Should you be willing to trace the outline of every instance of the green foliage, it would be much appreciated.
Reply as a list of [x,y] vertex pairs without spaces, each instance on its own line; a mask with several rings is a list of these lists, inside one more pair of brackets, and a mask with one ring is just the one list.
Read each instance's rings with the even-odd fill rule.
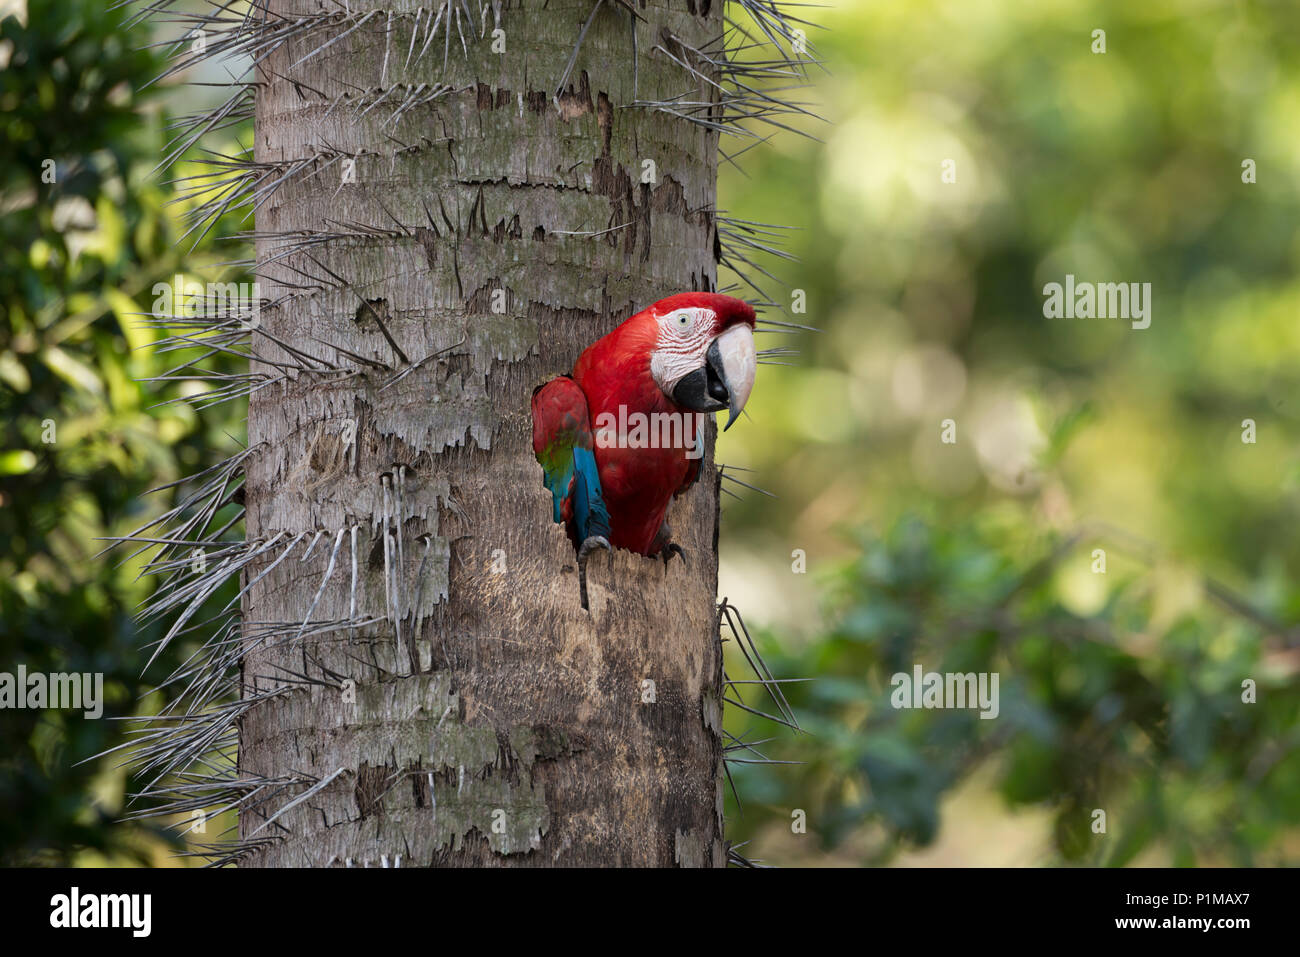
[[[1295,751],[1300,703],[1279,634],[1229,610],[1169,605],[1170,586],[1154,587],[1139,562],[1111,558],[1107,573],[1093,572],[1085,541],[1028,531],[1013,512],[945,528],[931,516],[905,515],[884,536],[861,535],[861,556],[837,569],[828,583],[834,625],[827,636],[796,653],[781,653],[769,637],[769,663],[778,675],[812,675],[814,682],[787,686],[787,695],[809,736],[785,737],[772,756],[808,762],[764,774],[754,790],[769,805],[805,808],[827,848],[842,842],[866,823],[880,826],[868,859],[884,861],[901,846],[929,843],[938,833],[943,796],[983,761],[997,768],[997,785],[1008,805],[1040,804],[1053,810],[1055,849],[1064,860],[1123,865],[1159,840],[1181,861],[1224,864],[1279,863],[1279,839],[1300,821],[1300,755]],[[926,671],[1000,674],[1000,710],[995,720],[980,719],[978,710],[902,709],[891,704],[891,677],[918,664]],[[1095,614],[1078,614],[1062,599],[1079,576],[1105,576],[1105,602]],[[734,772],[742,799],[759,770],[749,765]],[[1109,838],[1091,831],[1093,809],[1107,811]],[[1256,702],[1243,702],[1244,680],[1256,682]]]
[[[815,679],[786,689],[809,737],[754,727],[771,757],[809,763],[735,768],[746,815],[730,804],[731,834],[759,858],[815,860],[811,839],[791,840],[790,809],[807,809],[809,830],[837,860],[883,860],[928,843],[982,847],[961,860],[987,860],[997,842],[964,816],[994,786],[1003,817],[1054,821],[1046,859],[1097,862],[1294,863],[1298,777],[1295,685],[1300,552],[1296,550],[1300,286],[1294,224],[1300,216],[1300,62],[1294,55],[1300,11],[1294,4],[1140,3],[1082,0],[1061,4],[851,0],[818,17],[829,76],[815,91],[825,145],[788,138],[745,155],[745,179],[724,168],[720,192],[733,216],[802,226],[786,245],[801,263],[772,269],[808,295],[805,321],[824,332],[799,338],[803,368],[761,368],[746,422],[720,440],[719,459],[755,470],[743,477],[780,496],[727,503],[723,518],[721,586],[754,623],[764,621],[777,675]],[[1004,707],[997,721],[953,711],[894,711],[888,677],[920,663],[928,670],[999,670]],[[1155,309],[1148,330],[1118,320],[1044,318],[1042,287],[1071,273],[1081,281],[1151,282]],[[1091,834],[1091,809],[1108,810],[1108,838]],[[791,575],[791,550],[805,551],[812,574]],[[1258,704],[1240,703],[1242,679],[1259,681]],[[1107,573],[1091,573],[1092,548],[1109,554]],[[1106,30],[1106,53],[1092,53],[1094,29]],[[1242,442],[1244,419],[1257,422],[1258,441]],[[939,441],[945,419],[955,422],[956,444]],[[1244,160],[1254,160],[1258,182],[1243,182]],[[728,726],[738,735],[750,716],[731,714]],[[955,161],[956,182],[943,182],[944,161]]]

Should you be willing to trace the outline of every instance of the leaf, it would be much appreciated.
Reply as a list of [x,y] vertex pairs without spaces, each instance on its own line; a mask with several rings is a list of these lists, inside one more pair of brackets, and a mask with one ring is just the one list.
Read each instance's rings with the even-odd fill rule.
[[91,367],[57,346],[46,347],[42,354],[43,361],[58,376],[75,387],[101,398],[105,395],[102,381]]

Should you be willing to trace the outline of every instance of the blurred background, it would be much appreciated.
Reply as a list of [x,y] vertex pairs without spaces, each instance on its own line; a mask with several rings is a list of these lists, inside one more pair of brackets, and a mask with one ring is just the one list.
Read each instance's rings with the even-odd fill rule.
[[[823,67],[800,95],[824,120],[774,135],[721,174],[720,204],[735,219],[773,223],[782,256],[761,254],[749,276],[796,321],[819,329],[762,342],[799,350],[788,366],[763,366],[745,421],[720,439],[718,458],[775,499],[733,484],[724,505],[721,588],[771,669],[782,685],[801,731],[729,707],[728,835],[749,858],[782,865],[1280,865],[1300,863],[1300,554],[1293,542],[1300,492],[1300,231],[1300,9],[1292,2],[1045,0],[842,0],[800,12]],[[220,280],[243,214],[224,216],[190,254],[176,178],[203,173],[200,154],[167,176],[152,175],[176,120],[229,95],[204,86],[145,85],[161,68],[146,28],[130,28],[100,0],[0,0],[0,659],[44,671],[105,671],[109,714],[153,713],[167,692],[149,694],[140,647],[158,634],[130,619],[151,583],[136,580],[137,560],[97,557],[103,536],[124,533],[157,515],[169,500],[144,491],[193,473],[238,449],[243,410],[200,402],[195,381],[140,382],[170,368],[132,314],[149,310],[152,286],[177,274]],[[111,760],[72,764],[124,741],[121,721],[76,721],[54,712],[7,712],[0,724],[0,859],[7,863],[171,863],[185,838],[154,826],[115,823],[136,783]],[[891,674],[923,670],[998,673],[1001,713],[891,708]],[[1080,281],[1151,283],[1151,327],[1114,319],[1045,319],[1043,287],[1072,274]],[[735,684],[729,696],[757,712],[780,713],[760,686]],[[238,123],[208,137],[207,149],[233,154],[251,133]],[[730,677],[753,678],[735,640],[728,642]],[[42,183],[42,161],[57,158],[58,183]]]

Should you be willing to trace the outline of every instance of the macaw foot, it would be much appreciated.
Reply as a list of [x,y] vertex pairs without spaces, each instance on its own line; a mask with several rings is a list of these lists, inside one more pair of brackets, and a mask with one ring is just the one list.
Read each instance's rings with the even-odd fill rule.
[[671,559],[674,554],[680,557],[684,566],[689,567],[686,553],[679,544],[670,542],[661,549],[660,554],[664,562],[665,568],[667,568]]
[[578,551],[577,559],[580,587],[581,608],[589,611],[587,582],[586,577],[586,564],[591,552],[598,548],[602,548],[606,550],[611,550],[611,546],[608,540],[602,536],[589,536],[583,542]]
[[666,569],[674,554],[681,558],[683,565],[689,566],[685,550],[679,545],[672,541],[671,531],[666,520],[661,525],[648,551],[648,555],[656,555],[663,559]]

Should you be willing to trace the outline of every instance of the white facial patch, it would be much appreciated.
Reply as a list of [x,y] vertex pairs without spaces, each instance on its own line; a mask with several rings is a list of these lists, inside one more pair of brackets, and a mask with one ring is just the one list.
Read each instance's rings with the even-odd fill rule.
[[657,348],[652,352],[650,364],[651,373],[659,387],[666,395],[670,395],[682,378],[704,364],[716,318],[714,311],[703,307],[690,307],[674,310],[658,318],[659,333]]

